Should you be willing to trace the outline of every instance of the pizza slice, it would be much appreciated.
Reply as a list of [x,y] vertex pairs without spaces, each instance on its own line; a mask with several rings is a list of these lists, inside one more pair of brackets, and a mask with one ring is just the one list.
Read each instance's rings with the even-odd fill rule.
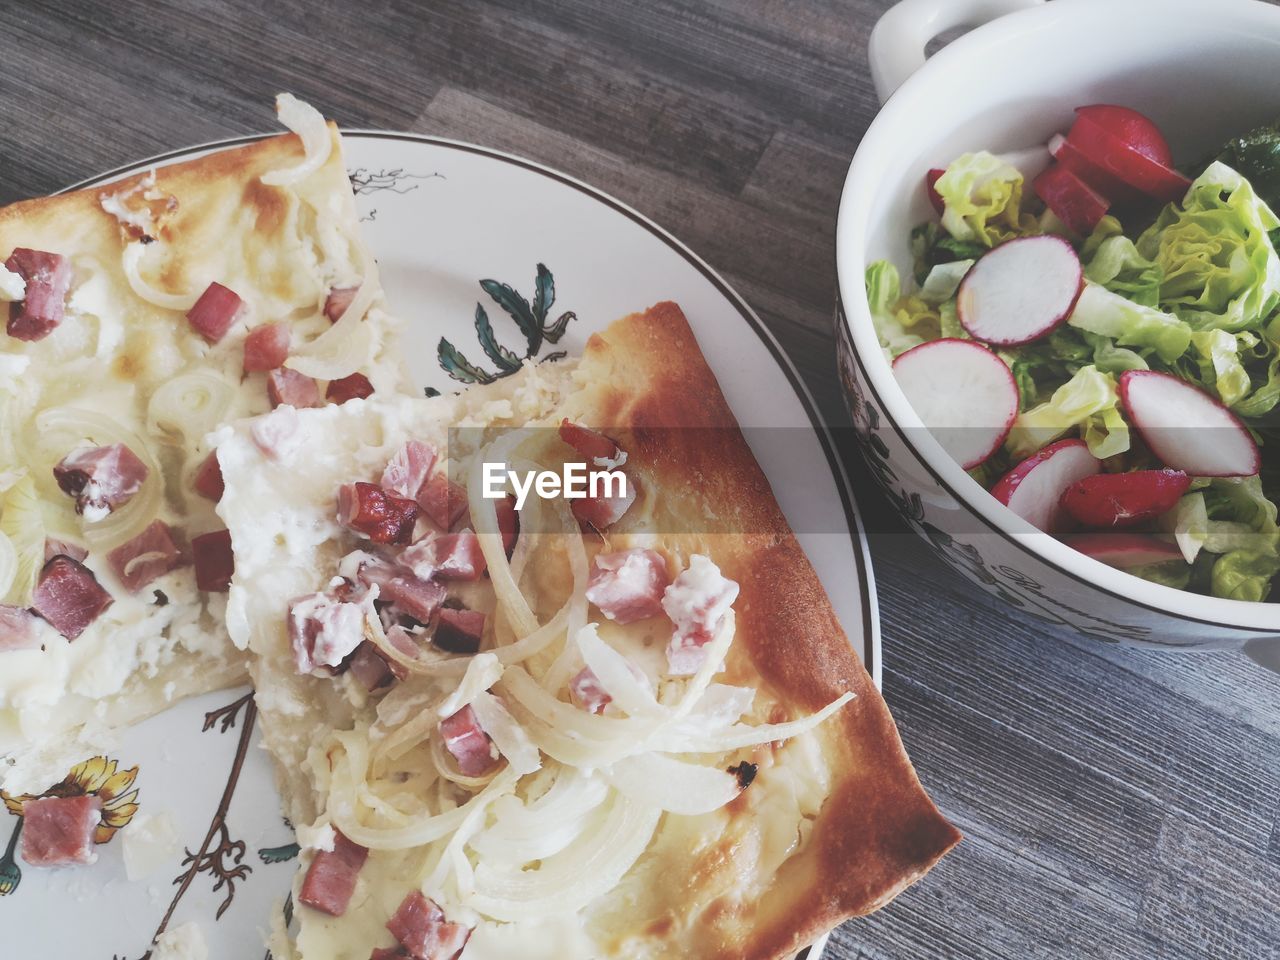
[[[669,302],[621,320],[590,340],[581,360],[528,366],[505,381],[451,397],[368,401],[281,417],[280,411],[221,433],[217,445],[227,491],[218,509],[232,533],[237,565],[227,611],[231,637],[249,650],[261,721],[303,853],[294,888],[296,935],[273,937],[274,955],[305,960],[699,958],[787,958],[843,919],[877,909],[927,871],[959,838],[918,783],[884,702],[860,664],[740,432],[679,308]],[[497,478],[527,490],[529,470],[565,474],[575,463],[627,481],[572,497],[526,497],[519,509]]]
[[63,777],[69,765],[102,748],[111,730],[140,719],[187,695],[231,685],[245,678],[244,658],[227,640],[222,618],[232,561],[229,537],[214,512],[222,481],[204,436],[223,422],[283,405],[298,408],[402,389],[394,323],[384,308],[375,266],[362,242],[338,132],[307,106],[284,94],[277,100],[281,120],[294,131],[96,187],[15,204],[0,211],[0,308],[7,326],[0,338],[0,736],[0,783],[10,794],[37,793]]

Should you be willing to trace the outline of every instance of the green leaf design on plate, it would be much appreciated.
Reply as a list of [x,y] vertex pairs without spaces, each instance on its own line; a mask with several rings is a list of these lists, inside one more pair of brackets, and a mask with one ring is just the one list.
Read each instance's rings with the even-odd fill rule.
[[300,849],[299,844],[295,842],[275,847],[258,849],[257,853],[263,863],[272,864],[284,862],[294,859],[299,855]]
[[497,303],[510,315],[526,338],[528,345],[527,356],[534,356],[540,348],[543,337],[542,325],[535,317],[529,302],[509,285],[490,279],[480,281],[481,286],[490,296]]
[[[578,318],[573,311],[565,311],[553,323],[547,320],[556,296],[553,273],[543,263],[538,263],[532,304],[511,286],[492,279],[480,280],[480,286],[510,316],[526,339],[527,348],[523,355],[504,346],[498,339],[489,316],[483,304],[477,302],[474,323],[478,342],[485,355],[497,368],[495,374],[473,363],[446,338],[439,340],[437,352],[440,365],[452,379],[467,384],[488,384],[518,371],[525,359],[535,358],[545,343],[557,344],[567,332],[569,324]],[[538,359],[553,360],[566,356],[563,350]],[[427,397],[440,395],[434,388],[425,388]]]
[[493,382],[497,377],[471,363],[447,338],[441,338],[438,347],[438,357],[440,364],[452,379],[465,383],[478,383],[485,384]]
[[519,369],[521,365],[521,358],[513,352],[497,342],[492,326],[486,311],[481,304],[476,304],[475,327],[479,341],[486,355],[502,370],[513,372]]
[[547,316],[555,300],[555,287],[553,275],[544,264],[540,263],[537,266],[537,274],[535,284],[535,294],[533,304],[533,313],[536,321],[545,330]]
[[557,344],[566,331],[569,323],[577,318],[575,313],[571,311],[565,311],[554,323],[549,326],[545,326],[543,331],[545,339],[552,344]]

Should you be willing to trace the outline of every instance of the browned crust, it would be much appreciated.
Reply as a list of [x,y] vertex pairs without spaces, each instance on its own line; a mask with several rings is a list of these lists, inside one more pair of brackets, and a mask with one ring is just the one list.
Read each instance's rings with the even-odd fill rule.
[[[284,134],[237,147],[218,151],[192,160],[156,168],[157,184],[161,189],[182,197],[210,188],[218,183],[256,181],[264,173],[301,160],[304,155],[300,140],[294,134]],[[0,228],[19,225],[32,226],[54,221],[66,229],[66,217],[78,211],[92,211],[94,218],[100,217],[114,229],[117,222],[100,208],[99,197],[104,193],[125,192],[149,175],[145,171],[111,183],[65,193],[19,201],[0,209]],[[330,124],[337,146],[336,126]]]
[[626,317],[590,339],[579,372],[585,388],[574,396],[572,415],[622,434],[637,475],[662,493],[659,510],[667,528],[700,532],[664,535],[664,543],[690,552],[703,541],[726,574],[740,582],[737,640],[728,675],[763,678],[762,691],[797,715],[818,709],[849,689],[857,698],[818,730],[823,754],[833,773],[833,788],[817,819],[810,842],[783,867],[744,925],[705,916],[698,956],[743,960],[784,959],[845,919],[878,909],[930,869],[961,837],[925,793],[906,754],[887,707],[839,625],[821,583],[790,530],[678,305],[662,302],[646,312]]
[[[242,272],[274,245],[288,240],[289,191],[260,183],[263,174],[299,163],[305,155],[299,137],[285,134],[155,169],[157,191],[177,199],[177,208],[159,218],[158,239],[168,241],[159,275],[151,279],[152,285],[163,292],[184,293],[204,278],[209,264],[230,257],[239,258]],[[88,255],[109,262],[120,253],[128,239],[114,216],[102,209],[101,198],[106,195],[126,195],[150,175],[146,171],[115,182],[57,195],[18,202],[0,210],[0,258],[16,247],[27,246],[75,257]],[[335,188],[346,182],[337,127],[330,123],[334,151],[324,167]],[[255,279],[259,286],[272,291],[287,291],[290,278],[276,276],[268,269]]]

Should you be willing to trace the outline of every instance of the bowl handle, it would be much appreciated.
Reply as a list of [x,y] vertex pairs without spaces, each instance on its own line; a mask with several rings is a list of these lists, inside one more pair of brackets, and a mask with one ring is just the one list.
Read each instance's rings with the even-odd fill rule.
[[1046,0],[901,0],[880,18],[870,37],[869,56],[872,77],[879,98],[882,103],[903,83],[926,62],[925,50],[930,41],[949,30],[962,26],[976,27],[1010,13],[1043,4]]

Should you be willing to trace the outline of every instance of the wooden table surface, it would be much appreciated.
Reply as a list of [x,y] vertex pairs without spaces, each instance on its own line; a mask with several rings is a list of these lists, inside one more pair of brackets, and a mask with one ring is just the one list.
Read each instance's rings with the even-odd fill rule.
[[[877,109],[865,57],[868,33],[888,0],[562,0],[550,4],[512,0],[195,2],[181,8],[127,0],[78,3],[5,4],[0,15],[0,203],[48,192],[102,170],[177,146],[272,128],[271,97],[290,89],[345,125],[429,132],[517,152],[576,175],[622,198],[676,233],[726,276],[767,321],[798,365],[832,424],[843,424],[831,331],[834,215],[847,163]],[[1173,655],[1112,649],[1050,631],[977,593],[934,560],[921,542],[891,520],[888,504],[863,481],[860,506],[872,527],[884,636],[884,689],[921,778],[968,839],[929,876],[881,913],[839,929],[828,954],[838,958],[1081,958],[1221,960],[1280,957],[1280,679],[1233,655]]]

